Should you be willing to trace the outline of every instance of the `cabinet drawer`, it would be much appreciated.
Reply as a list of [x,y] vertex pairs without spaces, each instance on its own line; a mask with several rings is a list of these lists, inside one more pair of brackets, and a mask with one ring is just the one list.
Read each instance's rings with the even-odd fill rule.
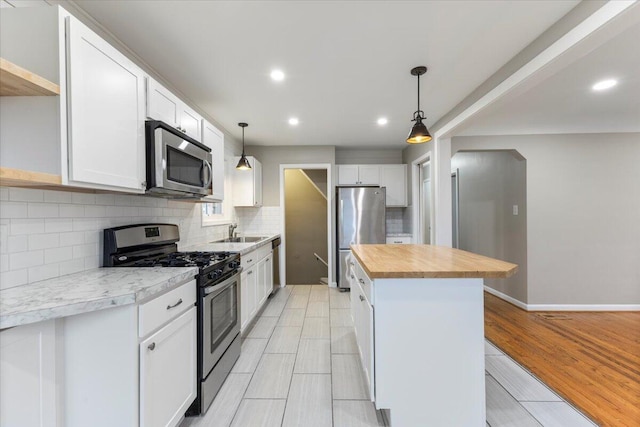
[[270,254],[272,250],[271,246],[271,242],[268,243],[270,244],[266,244],[257,249],[257,254],[256,258],[257,260],[261,260],[266,257]]
[[386,243],[389,244],[411,244],[412,242],[412,237],[410,236],[398,236],[394,237],[386,237]]
[[193,280],[185,284],[146,303],[139,306],[139,337],[143,337],[167,322],[176,317],[195,304],[196,300],[196,281]]
[[246,270],[255,264],[258,258],[257,255],[257,251],[253,250],[253,251],[249,252],[246,254],[241,255],[241,264],[242,268]]
[[356,260],[354,268],[355,275],[355,279],[358,283],[370,304],[373,305],[372,296],[372,286],[371,281],[366,274],[358,262]]

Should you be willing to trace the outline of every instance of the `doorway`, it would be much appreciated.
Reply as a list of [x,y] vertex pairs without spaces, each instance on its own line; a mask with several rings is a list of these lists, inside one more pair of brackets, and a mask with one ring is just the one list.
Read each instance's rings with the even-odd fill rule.
[[431,169],[430,159],[419,165],[420,199],[420,233],[422,244],[431,244],[431,236],[432,228],[431,224],[432,216],[432,206]]
[[331,237],[331,184],[330,165],[281,165],[281,194],[282,230],[281,285],[314,285],[331,283],[331,265],[330,261]]

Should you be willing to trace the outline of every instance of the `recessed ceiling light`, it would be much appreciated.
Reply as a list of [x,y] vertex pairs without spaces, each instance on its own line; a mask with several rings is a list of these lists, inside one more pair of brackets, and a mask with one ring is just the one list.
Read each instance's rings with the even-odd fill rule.
[[377,124],[381,126],[383,126],[387,124],[388,123],[388,119],[384,117],[382,117],[377,119]]
[[293,126],[297,126],[299,123],[299,122],[298,118],[294,117],[290,118],[289,117],[288,123]]
[[283,71],[276,69],[275,69],[271,71],[270,77],[275,81],[283,81],[285,77],[285,75]]
[[601,81],[597,83],[592,86],[592,89],[596,91],[600,91],[608,89],[613,87],[617,85],[617,80],[613,79],[607,79]]

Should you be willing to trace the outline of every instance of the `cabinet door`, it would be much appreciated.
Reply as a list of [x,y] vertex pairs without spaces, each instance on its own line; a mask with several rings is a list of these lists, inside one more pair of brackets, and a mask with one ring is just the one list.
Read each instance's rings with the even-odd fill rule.
[[250,316],[249,298],[248,281],[248,270],[245,269],[241,274],[240,279],[240,308],[241,328],[244,332],[245,327],[248,325]]
[[49,427],[63,425],[57,421],[62,416],[56,405],[56,342],[54,320],[22,326],[0,331],[0,426]]
[[196,343],[196,308],[192,307],[188,311],[165,326],[140,344],[140,427],[167,426],[176,426],[181,420],[186,410],[196,397],[196,362],[197,358]]
[[374,338],[373,329],[374,315],[373,308],[366,299],[361,302],[361,330],[363,348],[362,349],[362,362],[365,372],[368,385],[369,397],[371,401],[374,401],[375,392],[374,365]]
[[203,128],[203,143],[211,149],[212,159],[213,178],[212,179],[212,195],[206,198],[216,201],[223,201],[224,197],[224,134],[216,128],[216,127],[205,121]]
[[249,317],[249,322],[254,317],[257,311],[258,304],[257,279],[256,267],[255,265],[248,269],[247,274],[247,288],[248,296],[247,305],[247,309]]
[[357,185],[359,180],[358,179],[358,165],[337,165],[338,177],[338,185]]
[[255,162],[251,156],[247,156],[248,159],[253,169],[248,170],[239,170],[235,168],[240,158],[239,155],[238,157],[234,157],[232,173],[233,179],[233,189],[232,194],[234,206],[245,207],[252,207],[255,205],[254,188],[255,184],[254,173],[254,166]]
[[198,141],[202,141],[202,117],[192,109],[182,102],[180,112],[180,129],[188,135]]
[[145,171],[144,156],[144,122],[145,112],[144,89],[144,75],[142,71],[118,51],[73,17],[67,17],[68,65],[68,88],[69,92],[68,111],[68,127],[69,181],[108,187],[116,187],[120,190],[126,189],[143,194],[145,187],[143,183]]
[[146,101],[147,109],[147,117],[154,120],[160,120],[174,127],[179,127],[179,118],[180,100],[167,89],[165,88],[152,78],[147,77],[147,97]]
[[403,207],[407,207],[407,169],[406,165],[380,165],[380,184],[382,187],[386,187],[386,203],[387,207],[394,206]]
[[256,283],[257,301],[257,311],[261,305],[265,302],[268,295],[265,291],[266,291],[266,258],[261,260],[257,263],[256,270],[256,277],[257,285]]
[[380,169],[379,165],[358,165],[358,183],[365,185],[380,185]]
[[252,166],[253,174],[254,198],[254,206],[262,206],[263,202],[262,183],[262,165],[257,159],[253,158],[253,162]]

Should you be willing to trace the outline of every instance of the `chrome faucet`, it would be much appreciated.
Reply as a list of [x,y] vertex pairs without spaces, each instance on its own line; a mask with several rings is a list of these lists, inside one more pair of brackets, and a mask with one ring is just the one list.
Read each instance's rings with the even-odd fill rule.
[[232,239],[234,236],[234,230],[239,226],[235,223],[233,223],[229,225],[229,239]]

